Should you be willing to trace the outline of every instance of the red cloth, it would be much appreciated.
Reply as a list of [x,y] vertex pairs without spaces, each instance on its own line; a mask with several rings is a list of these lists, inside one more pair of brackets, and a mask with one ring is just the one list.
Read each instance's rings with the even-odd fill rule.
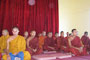
[[79,47],[81,47],[82,46],[80,38],[77,36],[71,41],[72,46]]
[[53,38],[51,38],[47,37],[44,42],[44,50],[52,51],[54,49],[49,48],[49,47],[53,47],[55,50],[55,42]]
[[[61,50],[63,50],[64,52],[69,52],[69,44],[68,44],[68,38],[67,37],[66,38],[62,36],[60,36],[60,40],[61,40]],[[65,46],[65,47],[62,46]],[[65,48],[66,47],[66,48]]]
[[90,43],[89,45],[90,40],[89,37],[88,37],[84,35],[83,35],[81,39],[83,44],[84,44],[85,48],[86,46],[87,51],[90,51]]
[[38,51],[34,52],[28,48],[25,50],[29,51],[30,54],[33,55],[42,53],[43,50],[40,48],[39,47],[39,42],[38,44],[39,41],[37,37],[33,38],[31,41],[30,39],[29,46],[33,49],[38,49],[36,50]]
[[56,46],[57,43],[57,39],[60,37],[53,37],[55,44]]
[[[82,47],[81,41],[79,37],[77,35],[71,42],[72,46],[79,48]],[[73,48],[70,48],[70,52],[71,52],[77,56],[83,55],[87,55],[86,48],[83,48],[83,52],[80,53],[77,49]]]
[[0,60],[1,60],[1,56],[2,57],[0,52]]
[[89,43],[89,37],[85,36],[82,36],[81,41],[82,39],[82,43],[85,45],[88,45]]
[[[28,1],[30,0],[0,0],[0,33],[3,31],[1,30],[5,28],[9,30],[9,31],[13,30],[11,28],[14,26],[18,26],[20,30],[20,34],[24,35],[23,34],[25,30],[26,31],[30,32],[31,30],[35,30],[38,32],[36,33],[41,33],[41,31],[45,30],[47,32],[52,32],[50,31],[54,32],[52,33],[59,32],[59,21],[58,14],[59,16],[58,11],[58,0],[35,0],[35,5],[32,5],[34,6],[28,4]],[[11,31],[10,34],[12,33]]]
[[60,38],[58,37],[53,37],[54,39],[56,50],[59,51],[60,49],[60,45],[61,47],[60,43],[61,45]]

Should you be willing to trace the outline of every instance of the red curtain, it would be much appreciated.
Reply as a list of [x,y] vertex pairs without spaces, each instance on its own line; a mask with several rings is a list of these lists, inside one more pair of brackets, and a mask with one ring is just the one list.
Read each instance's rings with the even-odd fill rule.
[[28,4],[28,0],[0,0],[0,34],[3,28],[4,29],[8,29],[11,34],[11,28],[14,26],[18,26],[20,30],[20,34],[23,34],[24,31],[26,31],[30,32],[32,30],[36,30],[38,34],[39,33],[42,32],[44,30],[48,32],[54,32],[52,33],[58,32],[59,28],[59,24],[58,13],[58,0],[34,0],[36,1],[35,4],[36,5],[31,6]]

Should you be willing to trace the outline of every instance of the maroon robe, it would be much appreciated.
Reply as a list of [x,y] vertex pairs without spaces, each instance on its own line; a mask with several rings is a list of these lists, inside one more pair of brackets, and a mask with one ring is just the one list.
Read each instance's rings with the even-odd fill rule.
[[89,37],[88,37],[84,35],[83,35],[81,39],[83,44],[84,44],[85,48],[86,46],[87,51],[90,51],[90,47],[89,42],[90,41]]
[[[77,36],[71,41],[71,45],[78,48],[82,47],[81,41],[79,37]],[[73,48],[70,48],[70,52],[74,54],[76,56],[87,55],[86,49],[84,48],[83,47],[83,52],[80,53],[77,49]]]
[[48,47],[53,47],[55,50],[55,42],[53,38],[51,38],[47,37],[44,42],[44,50],[51,51],[52,51],[54,50]]
[[[65,52],[69,52],[69,47],[68,42],[68,38],[64,38],[63,36],[60,36],[61,44],[61,48],[59,48]],[[65,46],[65,47],[64,48],[64,46]]]
[[57,37],[54,38],[56,47],[56,51],[60,51],[61,43],[61,41],[59,37],[55,38]]
[[55,45],[57,45],[57,39],[60,37],[53,37]]
[[27,52],[28,50],[30,54],[33,55],[42,53],[43,50],[40,48],[39,47],[39,41],[37,37],[33,38],[33,39],[29,41],[29,46],[33,49],[37,49],[37,51],[35,52],[32,50],[28,48],[27,47]]

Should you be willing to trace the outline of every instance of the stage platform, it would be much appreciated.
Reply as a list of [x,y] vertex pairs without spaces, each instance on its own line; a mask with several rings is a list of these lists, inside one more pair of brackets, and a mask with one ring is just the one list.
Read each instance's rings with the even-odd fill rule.
[[62,53],[50,52],[45,53],[47,52],[44,53],[39,55],[36,55],[32,56],[32,60],[90,60],[90,55],[86,56],[82,56],[72,57],[73,56],[69,53]]

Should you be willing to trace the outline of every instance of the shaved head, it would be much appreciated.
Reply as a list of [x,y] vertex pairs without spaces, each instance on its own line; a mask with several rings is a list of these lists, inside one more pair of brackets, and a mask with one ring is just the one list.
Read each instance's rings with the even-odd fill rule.
[[19,31],[19,28],[17,27],[13,27],[12,30],[13,35],[18,35]]
[[36,31],[34,30],[32,30],[30,34],[32,36],[36,36]]
[[6,29],[1,30],[7,32],[9,31]]
[[84,33],[85,36],[88,36],[88,32],[86,30]]
[[61,31],[60,34],[62,36],[64,36],[64,31]]
[[75,36],[77,36],[78,32],[77,29],[72,29],[72,34]]
[[46,36],[46,31],[43,31],[42,34],[44,36]]
[[48,32],[48,36],[50,39],[53,35],[52,32]]
[[9,34],[9,33],[7,29],[3,29],[2,31],[2,35],[5,36]]
[[59,33],[56,32],[55,35],[55,37],[59,37]]
[[17,30],[19,33],[19,28],[17,27],[13,27],[12,30]]
[[24,36],[28,36],[29,35],[27,30],[26,32],[25,30],[24,35]]

